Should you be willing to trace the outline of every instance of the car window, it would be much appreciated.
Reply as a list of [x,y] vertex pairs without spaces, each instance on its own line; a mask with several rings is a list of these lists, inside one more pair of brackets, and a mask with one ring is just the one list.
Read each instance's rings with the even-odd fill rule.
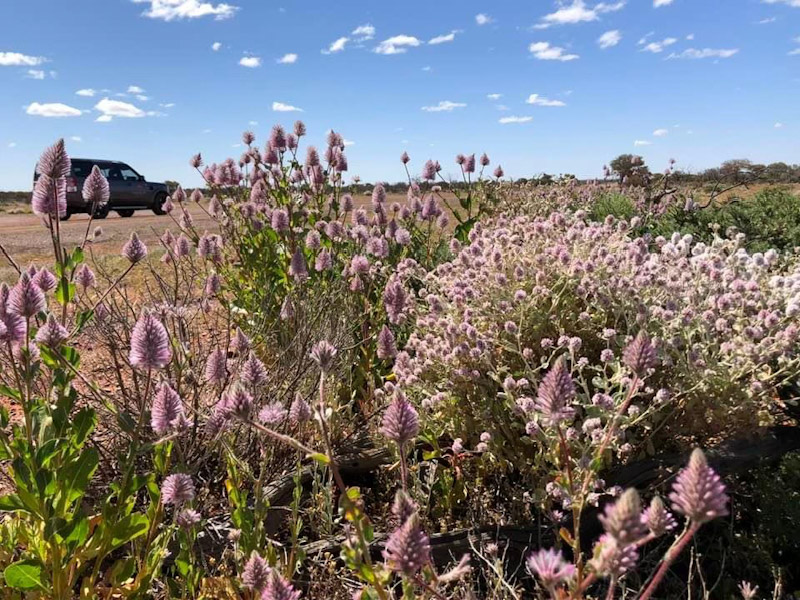
[[120,167],[121,174],[124,181],[138,181],[139,176],[135,171],[126,165]]
[[87,177],[90,173],[93,166],[91,162],[85,161],[78,161],[72,160],[72,175],[79,178],[83,178]]
[[103,165],[99,165],[101,171],[106,178],[110,181],[124,181],[123,177],[122,172],[119,166],[111,164],[107,164]]

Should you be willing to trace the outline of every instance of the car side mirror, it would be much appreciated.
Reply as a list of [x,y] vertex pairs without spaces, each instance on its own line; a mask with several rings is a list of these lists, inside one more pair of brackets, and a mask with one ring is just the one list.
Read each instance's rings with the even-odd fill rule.
[[139,175],[138,180],[143,182],[147,180],[146,179],[144,175]]

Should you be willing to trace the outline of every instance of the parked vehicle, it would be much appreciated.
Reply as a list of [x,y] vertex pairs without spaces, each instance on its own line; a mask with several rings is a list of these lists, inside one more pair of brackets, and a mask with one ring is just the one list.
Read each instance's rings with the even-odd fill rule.
[[[168,195],[168,189],[165,183],[148,182],[145,177],[124,162],[80,158],[71,160],[72,166],[71,173],[67,180],[67,215],[61,219],[66,221],[72,214],[89,212],[91,208],[82,197],[83,183],[95,164],[108,181],[110,190],[110,200],[107,205],[95,210],[94,218],[104,219],[111,210],[115,211],[122,217],[131,217],[136,210],[151,210],[158,215],[164,215],[163,205]],[[38,173],[34,174],[34,183],[38,177]]]

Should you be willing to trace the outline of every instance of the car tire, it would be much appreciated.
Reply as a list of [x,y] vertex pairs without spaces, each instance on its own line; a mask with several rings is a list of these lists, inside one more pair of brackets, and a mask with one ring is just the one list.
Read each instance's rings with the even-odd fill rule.
[[107,204],[94,208],[92,215],[92,219],[105,219],[109,212],[109,208]]
[[68,210],[64,215],[59,217],[59,220],[62,221],[68,221],[72,215],[72,213]]
[[163,193],[160,193],[155,197],[153,205],[152,210],[156,215],[162,215],[166,214],[163,209],[163,205],[167,199],[167,195]]
[[133,216],[135,211],[132,209],[120,209],[122,210],[117,210],[117,212],[121,218],[129,218]]

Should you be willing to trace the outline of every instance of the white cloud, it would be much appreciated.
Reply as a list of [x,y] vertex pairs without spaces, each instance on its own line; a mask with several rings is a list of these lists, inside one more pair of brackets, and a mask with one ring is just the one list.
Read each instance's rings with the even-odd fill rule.
[[387,55],[401,54],[407,52],[408,47],[418,47],[422,43],[417,37],[401,34],[387,39],[381,42],[374,50],[375,53]]
[[488,15],[483,13],[480,13],[475,16],[475,20],[478,25],[481,26],[492,23],[494,19]]
[[668,135],[669,131],[665,128],[660,128],[653,131],[653,136],[658,137],[662,137]]
[[458,30],[452,30],[449,34],[445,34],[437,36],[429,40],[427,44],[435,45],[454,41],[456,34],[461,32]]
[[789,52],[788,53],[789,56],[800,55],[800,48],[797,48]]
[[134,94],[140,94],[144,93],[145,90],[138,86],[132,85],[127,88],[127,93]]
[[553,46],[548,42],[535,42],[530,44],[529,50],[538,60],[548,60],[569,61],[574,60],[579,58],[579,55],[566,53],[565,49],[557,46]]
[[79,143],[83,141],[81,137],[79,136],[71,136],[70,139],[72,141],[77,142]]
[[39,80],[44,80],[46,76],[46,72],[42,70],[28,69],[26,77],[29,78]]
[[348,37],[340,37],[332,43],[329,47],[327,51],[325,50],[321,51],[326,54],[339,52],[344,50],[347,43],[350,41]]
[[249,68],[256,68],[261,66],[261,58],[256,56],[244,56],[239,60],[239,65]]
[[161,106],[163,108],[173,108],[175,105],[176,104],[171,102],[169,103],[163,103],[158,106]]
[[611,30],[602,34],[597,40],[598,45],[602,49],[606,49],[617,45],[621,41],[622,37],[619,30]]
[[359,26],[350,33],[357,38],[357,41],[365,41],[373,39],[376,31],[375,27],[370,24],[366,24]]
[[287,53],[276,61],[280,64],[293,64],[298,60],[298,55],[294,53]]
[[541,19],[540,23],[533,27],[537,29],[545,29],[551,26],[556,25],[575,24],[599,20],[599,15],[603,13],[615,12],[621,10],[625,5],[625,1],[621,1],[611,4],[602,2],[597,4],[592,7],[588,7],[583,0],[573,0],[572,4],[562,6],[554,12],[546,15]]
[[239,7],[224,3],[215,4],[198,0],[131,0],[135,3],[142,3],[151,5],[142,14],[147,17],[167,21],[213,16],[216,20],[220,20],[232,17]]
[[491,100],[499,100],[502,96],[502,94],[496,93],[492,93],[487,95],[487,98]]
[[662,52],[665,48],[674,44],[678,41],[677,38],[669,37],[657,42],[651,42],[645,45],[641,50],[653,53],[658,53]]
[[81,115],[81,111],[75,108],[62,103],[42,103],[34,102],[26,107],[26,113],[29,115],[47,117],[75,117]]
[[784,127],[784,124],[781,122],[778,122],[774,123],[774,128],[776,129],[780,129]]
[[646,43],[647,39],[654,35],[655,33],[654,31],[650,31],[639,39],[637,43],[637,45],[642,45]]
[[97,91],[93,89],[89,88],[85,88],[87,89],[81,89],[75,92],[77,96],[78,95],[84,97],[92,97],[96,95]]
[[511,124],[526,123],[532,121],[532,116],[509,116],[507,117],[503,117],[498,120],[499,124]]
[[343,142],[346,148],[347,147],[355,145],[355,142],[351,140],[345,139],[344,138]]
[[142,94],[137,94],[136,97],[139,100],[143,102],[150,100],[150,97]]
[[421,70],[425,72],[430,72],[432,71],[432,67],[428,65],[427,65],[423,67],[422,68]]
[[15,142],[9,142],[8,144],[8,148],[15,148],[17,145],[17,143]]
[[689,48],[679,53],[674,53],[670,54],[669,59],[693,59],[716,58],[730,58],[739,52],[739,49],[712,49],[708,48],[700,49]]
[[96,122],[103,122],[103,123],[112,121],[113,117],[109,115],[104,114],[97,117]]
[[653,6],[657,8],[659,7],[671,5],[674,0],[654,0],[653,2]]
[[222,43],[220,42],[214,42],[211,47],[213,51],[217,52],[218,51],[222,48]]
[[635,139],[634,144],[635,147],[646,146],[652,145],[652,142],[645,140],[636,140]]
[[454,102],[447,100],[443,100],[445,101],[440,101],[437,105],[429,106],[424,106],[420,109],[427,112],[450,112],[457,108],[462,108],[468,106],[464,103]]
[[495,105],[495,108],[500,111],[505,111],[509,110],[509,107],[503,104],[499,104]]
[[0,66],[38,66],[45,62],[44,57],[39,57],[31,56],[15,52],[0,52]]
[[685,39],[689,41],[693,41],[695,39],[695,35],[693,33],[691,34],[686,35]]
[[800,0],[763,0],[761,1],[767,4],[773,4],[782,3],[786,4],[791,7],[800,8]]
[[760,20],[756,23],[761,25],[765,24],[769,24],[777,21],[777,17],[769,17]]
[[533,105],[548,107],[562,107],[567,105],[564,102],[559,100],[553,100],[543,97],[538,94],[531,94],[526,101],[526,103]]
[[273,102],[272,106],[272,110],[278,112],[304,112],[301,108],[291,105],[280,102]]
[[104,122],[110,121],[113,117],[130,118],[137,118],[144,117],[146,113],[134,105],[126,102],[104,98],[95,105],[95,109],[102,113],[97,121]]

